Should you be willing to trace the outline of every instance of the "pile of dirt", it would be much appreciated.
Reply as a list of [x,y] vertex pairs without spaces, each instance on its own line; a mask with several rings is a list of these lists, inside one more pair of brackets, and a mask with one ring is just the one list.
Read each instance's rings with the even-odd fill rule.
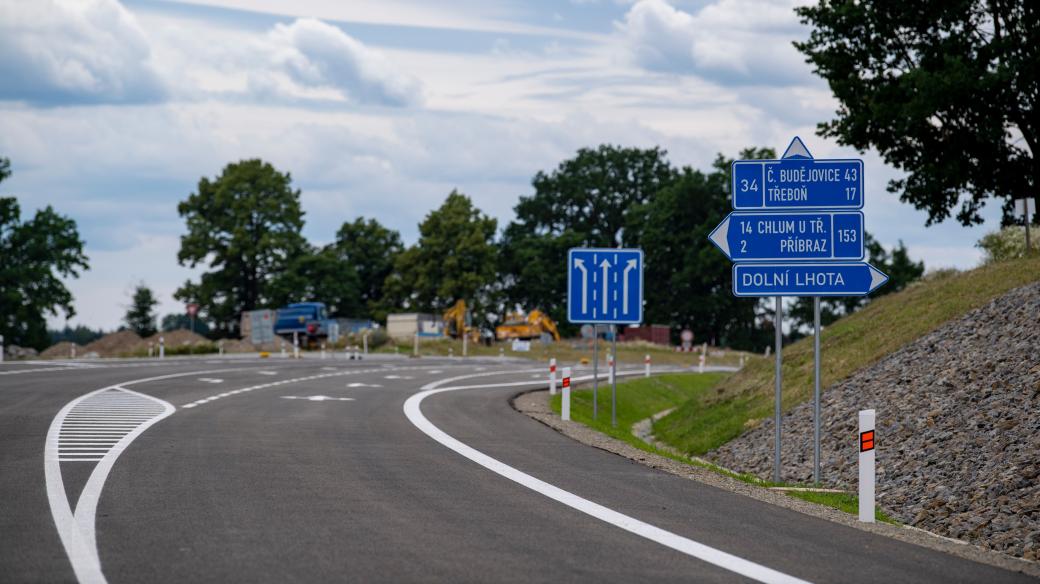
[[[65,359],[84,356],[85,352],[84,347],[76,343],[67,341],[62,341],[48,348],[41,353],[40,357],[44,358]],[[73,354],[73,348],[75,352]]]
[[248,353],[257,352],[258,348],[253,345],[249,342],[244,340],[230,339],[223,339],[222,344],[225,353]]
[[95,353],[101,357],[117,357],[133,353],[143,349],[147,350],[147,343],[142,340],[134,331],[125,330],[108,334],[90,343],[82,348],[84,353]]
[[190,345],[209,344],[210,340],[203,336],[185,329],[179,329],[179,330],[159,332],[143,340],[146,344],[151,343],[158,347],[160,337],[164,338],[164,344],[168,348]]

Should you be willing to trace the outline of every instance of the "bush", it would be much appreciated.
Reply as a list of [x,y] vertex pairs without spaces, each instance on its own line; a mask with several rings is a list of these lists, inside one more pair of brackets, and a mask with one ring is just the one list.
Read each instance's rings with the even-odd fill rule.
[[989,264],[1024,257],[1026,249],[1025,244],[1025,226],[1009,226],[1000,230],[986,234],[974,245],[984,251],[983,264]]

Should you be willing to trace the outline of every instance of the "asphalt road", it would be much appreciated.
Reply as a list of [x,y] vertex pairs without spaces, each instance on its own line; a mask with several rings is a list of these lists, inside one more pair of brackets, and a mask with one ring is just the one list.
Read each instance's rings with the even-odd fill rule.
[[[571,440],[511,409],[507,399],[542,370],[495,360],[340,360],[208,359],[100,363],[92,368],[17,363],[0,367],[0,582],[342,582],[673,581],[720,582],[804,580],[815,582],[1027,582],[1028,577],[817,519],[655,470]],[[409,399],[432,430],[419,428],[405,412]],[[421,389],[481,386],[419,395]]]

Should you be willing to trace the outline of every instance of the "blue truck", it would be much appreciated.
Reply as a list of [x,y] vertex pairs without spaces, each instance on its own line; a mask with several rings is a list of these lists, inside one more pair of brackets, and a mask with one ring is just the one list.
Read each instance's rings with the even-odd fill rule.
[[274,334],[290,340],[294,333],[298,334],[301,344],[307,345],[322,339],[327,339],[331,342],[336,342],[338,335],[338,325],[335,319],[329,319],[326,304],[319,302],[304,302],[291,304],[284,308],[278,309],[274,330]]

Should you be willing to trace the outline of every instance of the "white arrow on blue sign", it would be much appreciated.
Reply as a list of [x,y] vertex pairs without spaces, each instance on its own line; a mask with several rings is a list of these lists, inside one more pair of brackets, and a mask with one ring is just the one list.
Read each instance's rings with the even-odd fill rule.
[[642,321],[643,290],[643,254],[641,249],[573,248],[568,251],[568,320],[573,323],[592,323],[635,324]]
[[733,261],[836,260],[861,260],[864,255],[863,228],[864,219],[861,211],[845,212],[811,212],[789,213],[757,212],[733,212],[724,219],[709,236],[710,240]]
[[733,264],[733,286],[735,296],[859,296],[868,294],[888,281],[889,277],[867,263],[800,263],[778,264]]
[[799,138],[795,136],[781,160],[749,160],[735,161],[732,166],[732,206],[737,210],[855,209],[861,209],[864,203],[863,180],[863,161],[854,159],[814,159]]

